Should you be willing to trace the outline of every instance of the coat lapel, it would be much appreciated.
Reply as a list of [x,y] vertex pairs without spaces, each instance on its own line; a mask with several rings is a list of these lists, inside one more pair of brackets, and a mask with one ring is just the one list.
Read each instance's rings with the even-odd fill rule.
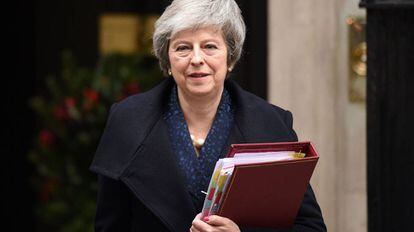
[[172,231],[187,231],[191,227],[191,223],[196,214],[194,207],[184,184],[184,180],[172,151],[168,135],[168,129],[164,120],[160,118],[143,143],[138,150],[134,160],[131,163],[121,179],[126,183],[136,196],[145,205]]
[[296,140],[296,136],[292,130],[291,125],[286,125],[287,120],[284,117],[289,114],[284,110],[276,106],[271,105],[266,101],[244,90],[232,80],[226,80],[226,87],[229,91],[236,108],[235,117],[235,130],[233,130],[231,137],[238,139],[231,141],[234,143],[251,143],[258,142],[262,143],[269,142],[277,142],[292,141]]

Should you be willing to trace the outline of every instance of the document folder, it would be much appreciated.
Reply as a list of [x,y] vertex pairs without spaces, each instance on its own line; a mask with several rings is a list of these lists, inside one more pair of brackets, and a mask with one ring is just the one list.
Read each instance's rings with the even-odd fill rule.
[[220,202],[218,209],[214,213],[221,216],[229,218],[240,226],[251,227],[280,228],[288,228],[292,226],[294,222],[319,156],[311,142],[287,142],[283,143],[266,143],[232,144],[227,157],[230,158],[237,154],[242,153],[243,156],[269,152],[290,151],[306,154],[304,158],[257,163],[253,162],[234,165],[234,170],[225,186],[223,192],[219,194]]

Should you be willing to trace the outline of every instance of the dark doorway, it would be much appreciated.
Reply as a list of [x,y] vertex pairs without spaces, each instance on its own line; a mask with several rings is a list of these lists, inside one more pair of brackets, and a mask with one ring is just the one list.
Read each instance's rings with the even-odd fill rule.
[[414,138],[412,134],[414,127],[413,107],[414,93],[412,89],[414,85],[414,2],[409,0],[390,0],[386,1],[374,0],[361,1],[361,5],[367,9],[367,34],[368,60],[367,99],[367,137],[368,203],[368,228],[369,232],[408,231],[412,230],[412,221],[414,221],[413,201],[414,189],[413,179],[414,173]]

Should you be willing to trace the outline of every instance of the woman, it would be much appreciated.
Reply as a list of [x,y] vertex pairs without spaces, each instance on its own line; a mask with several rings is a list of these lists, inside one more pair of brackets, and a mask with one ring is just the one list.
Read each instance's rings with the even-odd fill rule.
[[[292,128],[292,117],[290,113],[263,100],[243,90],[234,82],[226,77],[239,59],[245,36],[245,26],[239,9],[234,0],[174,0],[156,23],[153,37],[155,54],[160,62],[161,70],[170,77],[148,92],[130,97],[112,106],[106,127],[90,170],[98,173],[99,189],[95,227],[97,231],[195,231],[276,231],[264,228],[241,228],[230,219],[216,216],[201,219],[199,214],[205,197],[201,192],[206,190],[216,161],[225,154],[231,143],[259,142],[296,141],[297,137]],[[326,231],[319,207],[310,186],[306,193],[293,228],[296,231]]]

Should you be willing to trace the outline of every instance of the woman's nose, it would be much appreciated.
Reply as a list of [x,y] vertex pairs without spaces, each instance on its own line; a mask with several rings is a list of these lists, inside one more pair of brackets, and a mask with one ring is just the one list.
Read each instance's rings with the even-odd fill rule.
[[200,49],[194,49],[193,51],[193,55],[191,59],[191,63],[192,65],[196,65],[196,66],[204,64],[204,59],[201,53]]

